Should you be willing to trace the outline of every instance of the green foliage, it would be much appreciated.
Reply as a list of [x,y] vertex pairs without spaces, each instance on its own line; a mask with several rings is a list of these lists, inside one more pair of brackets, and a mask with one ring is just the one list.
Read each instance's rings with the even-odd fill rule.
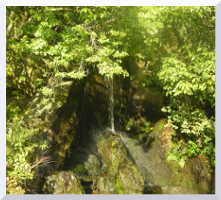
[[[39,12],[41,9],[41,14],[37,15],[33,15],[29,18],[24,17],[22,25],[16,26],[12,20],[16,20],[21,16],[16,16],[15,13],[20,14],[20,9],[12,8],[8,8],[9,21],[8,22],[8,27],[14,26],[15,29],[20,28],[22,32],[17,39],[18,41],[12,40],[12,30],[7,32],[10,37],[8,48],[10,52],[12,47],[17,47],[21,55],[28,54],[31,62],[35,65],[36,61],[32,59],[30,55],[34,57],[41,57],[42,65],[47,65],[47,68],[57,76],[64,78],[80,79],[86,76],[88,71],[95,62],[99,72],[99,73],[106,76],[111,76],[114,74],[120,74],[127,75],[126,71],[123,70],[121,64],[123,58],[128,55],[124,48],[122,41],[126,34],[121,31],[115,30],[115,25],[110,24],[108,17],[112,16],[113,21],[117,20],[118,15],[115,11],[121,8],[114,9],[111,7],[70,7],[65,13],[58,8],[40,7]],[[25,16],[32,14],[34,8],[24,7]],[[10,53],[8,56],[10,60]],[[18,36],[13,34],[14,37]]]
[[[213,164],[215,155],[214,150],[215,131],[214,124],[215,94],[215,64],[214,41],[214,9],[209,7],[203,8],[199,8],[174,8],[169,11],[164,9],[163,13],[168,12],[165,20],[164,18],[165,27],[162,31],[163,35],[168,34],[169,37],[176,37],[177,41],[174,45],[173,49],[177,49],[178,53],[172,50],[162,60],[162,66],[158,74],[159,79],[162,85],[166,95],[169,99],[169,105],[164,107],[162,111],[167,113],[170,122],[177,131],[175,138],[175,145],[173,153],[180,160],[185,160],[189,157],[196,156],[202,154],[207,155]],[[200,32],[192,29],[191,34],[189,33],[190,26],[194,26],[201,27]],[[171,14],[172,10],[179,10],[180,12],[177,17],[171,18],[176,14]],[[185,24],[182,23],[184,19],[187,20]],[[207,19],[208,24],[205,24],[205,19]],[[190,22],[191,18],[194,20]],[[166,31],[173,31],[170,33]]]
[[[199,101],[198,104],[202,104],[207,101],[209,101],[210,105],[214,107],[215,105],[215,63],[215,57],[214,52],[208,52],[207,49],[199,49],[196,55],[190,55],[190,62],[183,62],[173,57],[169,57],[164,60],[161,71],[160,70],[159,76],[164,85],[164,90],[166,91],[166,95],[177,97],[175,98],[183,97],[183,95],[189,96],[193,96],[197,100]],[[208,100],[208,96],[213,97]]]
[[[34,168],[38,166],[34,163],[39,156],[48,148],[48,144],[43,135],[38,133],[38,129],[31,128],[31,129],[24,124],[24,119],[21,117],[15,116],[12,121],[7,121],[7,178],[8,176],[7,182],[7,186],[14,185],[13,187],[20,187],[25,190],[27,182],[34,178],[35,173]],[[13,193],[13,188],[8,187],[7,193]]]

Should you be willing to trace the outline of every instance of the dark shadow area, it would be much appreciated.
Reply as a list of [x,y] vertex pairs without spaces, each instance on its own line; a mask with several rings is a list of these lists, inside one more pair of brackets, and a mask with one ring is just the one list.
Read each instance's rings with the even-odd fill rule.
[[162,194],[162,190],[160,186],[150,186],[146,183],[145,182],[144,193],[145,194]]
[[146,141],[142,144],[141,144],[143,148],[144,152],[148,152],[149,148],[150,150],[155,139],[154,137],[150,136],[149,135],[146,139]]
[[93,190],[92,191],[92,186],[93,182],[91,181],[87,181],[81,180],[81,184],[83,187],[85,191],[85,194],[92,194]]

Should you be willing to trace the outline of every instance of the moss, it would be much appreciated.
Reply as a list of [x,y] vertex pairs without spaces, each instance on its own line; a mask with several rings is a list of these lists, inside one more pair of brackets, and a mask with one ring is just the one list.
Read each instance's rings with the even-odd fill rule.
[[125,191],[124,186],[121,181],[119,177],[117,177],[116,180],[115,186],[115,190],[117,194],[125,194]]

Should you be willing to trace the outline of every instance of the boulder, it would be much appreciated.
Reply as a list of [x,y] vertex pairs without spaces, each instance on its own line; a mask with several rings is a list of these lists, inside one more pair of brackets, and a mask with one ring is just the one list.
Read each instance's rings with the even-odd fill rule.
[[54,194],[84,194],[84,192],[83,188],[80,183],[80,182],[73,172],[69,171],[61,171],[47,177],[43,188],[45,193]]
[[127,149],[124,145],[121,139],[117,134],[113,135],[110,133],[104,133],[99,138],[97,144],[98,153],[102,162],[102,174],[95,179],[94,178],[93,191],[94,193],[105,194],[107,193],[112,194],[142,194],[144,189],[144,180],[139,170],[134,162],[131,158],[127,151]]

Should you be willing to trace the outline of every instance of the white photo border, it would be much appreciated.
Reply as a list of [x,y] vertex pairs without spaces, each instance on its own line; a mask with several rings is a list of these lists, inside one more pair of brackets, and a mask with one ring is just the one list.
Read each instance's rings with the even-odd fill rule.
[[[130,200],[134,199],[139,200],[188,200],[221,200],[221,190],[217,187],[221,187],[221,153],[220,149],[221,145],[221,134],[221,123],[217,120],[221,119],[221,53],[221,3],[217,0],[185,0],[185,3],[180,0],[132,0],[128,1],[120,0],[95,0],[91,1],[81,0],[68,0],[62,1],[46,0],[48,1],[40,0],[31,0],[33,1],[21,0],[16,1],[10,0],[4,0],[0,5],[0,120],[0,191],[0,199],[11,200],[83,200],[105,200],[109,199],[118,200]],[[6,6],[52,6],[57,6],[98,6],[215,6],[216,8],[216,173],[215,194],[202,195],[198,194],[192,195],[167,195],[163,194],[157,195],[151,195],[147,194],[139,195],[64,195],[6,195]]]

